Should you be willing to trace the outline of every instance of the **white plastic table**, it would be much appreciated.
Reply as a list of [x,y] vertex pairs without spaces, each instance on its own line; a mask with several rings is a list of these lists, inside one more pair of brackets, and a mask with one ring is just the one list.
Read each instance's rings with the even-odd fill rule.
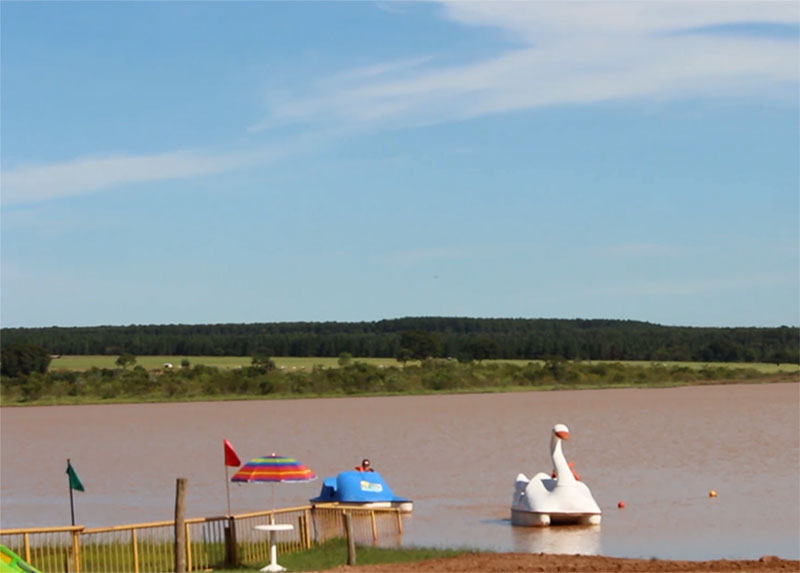
[[277,572],[286,571],[286,569],[277,563],[277,552],[275,538],[275,532],[292,530],[295,527],[291,524],[267,524],[265,525],[257,525],[253,528],[255,529],[269,532],[270,540],[270,564],[260,570],[263,572]]

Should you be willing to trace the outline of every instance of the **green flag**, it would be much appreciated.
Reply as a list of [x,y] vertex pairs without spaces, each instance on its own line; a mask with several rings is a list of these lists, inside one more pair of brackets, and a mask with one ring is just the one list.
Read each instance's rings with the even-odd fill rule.
[[82,483],[80,479],[75,471],[71,465],[70,461],[68,459],[68,466],[66,472],[69,477],[69,482],[70,488],[76,490],[81,491],[85,491]]

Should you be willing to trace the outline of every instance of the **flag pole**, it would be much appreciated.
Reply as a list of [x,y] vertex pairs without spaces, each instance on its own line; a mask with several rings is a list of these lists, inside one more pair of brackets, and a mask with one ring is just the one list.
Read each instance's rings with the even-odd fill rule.
[[[73,493],[72,482],[71,478],[68,473],[68,483],[70,499],[71,519],[71,523],[73,527],[75,525],[74,510]],[[68,469],[71,464],[68,457]]]
[[229,486],[229,472],[227,464],[225,466],[226,480],[225,478],[226,487],[227,503],[228,515],[231,515],[230,499]]
[[229,478],[228,467],[241,465],[239,458],[229,441],[226,439],[223,440],[224,452],[224,461],[226,477],[225,481],[226,485],[226,491],[228,515],[231,515],[229,484]]

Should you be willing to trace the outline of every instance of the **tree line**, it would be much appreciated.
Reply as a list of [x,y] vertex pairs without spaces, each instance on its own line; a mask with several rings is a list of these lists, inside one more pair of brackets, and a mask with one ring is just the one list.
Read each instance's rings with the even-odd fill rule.
[[0,328],[0,346],[21,345],[39,346],[52,355],[114,355],[253,356],[337,357],[344,353],[359,357],[396,357],[400,359],[453,358],[460,360],[505,359],[537,360],[549,357],[559,357],[569,360],[624,360],[800,363],[800,327],[738,327],[734,328],[667,326],[639,321],[595,319],[497,319],[437,317],[411,317],[368,322],[298,322],[231,324],[100,326],[79,327]]

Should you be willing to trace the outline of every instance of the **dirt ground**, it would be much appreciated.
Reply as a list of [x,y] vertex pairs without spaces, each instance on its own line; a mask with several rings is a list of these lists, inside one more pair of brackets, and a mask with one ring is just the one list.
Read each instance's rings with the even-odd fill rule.
[[339,573],[376,572],[407,573],[436,572],[472,572],[479,573],[510,572],[618,572],[751,572],[770,572],[783,571],[800,572],[800,561],[782,559],[772,556],[764,556],[757,560],[676,561],[603,557],[598,556],[507,553],[489,554],[478,553],[449,558],[437,559],[411,563],[364,566],[342,566],[332,570]]

